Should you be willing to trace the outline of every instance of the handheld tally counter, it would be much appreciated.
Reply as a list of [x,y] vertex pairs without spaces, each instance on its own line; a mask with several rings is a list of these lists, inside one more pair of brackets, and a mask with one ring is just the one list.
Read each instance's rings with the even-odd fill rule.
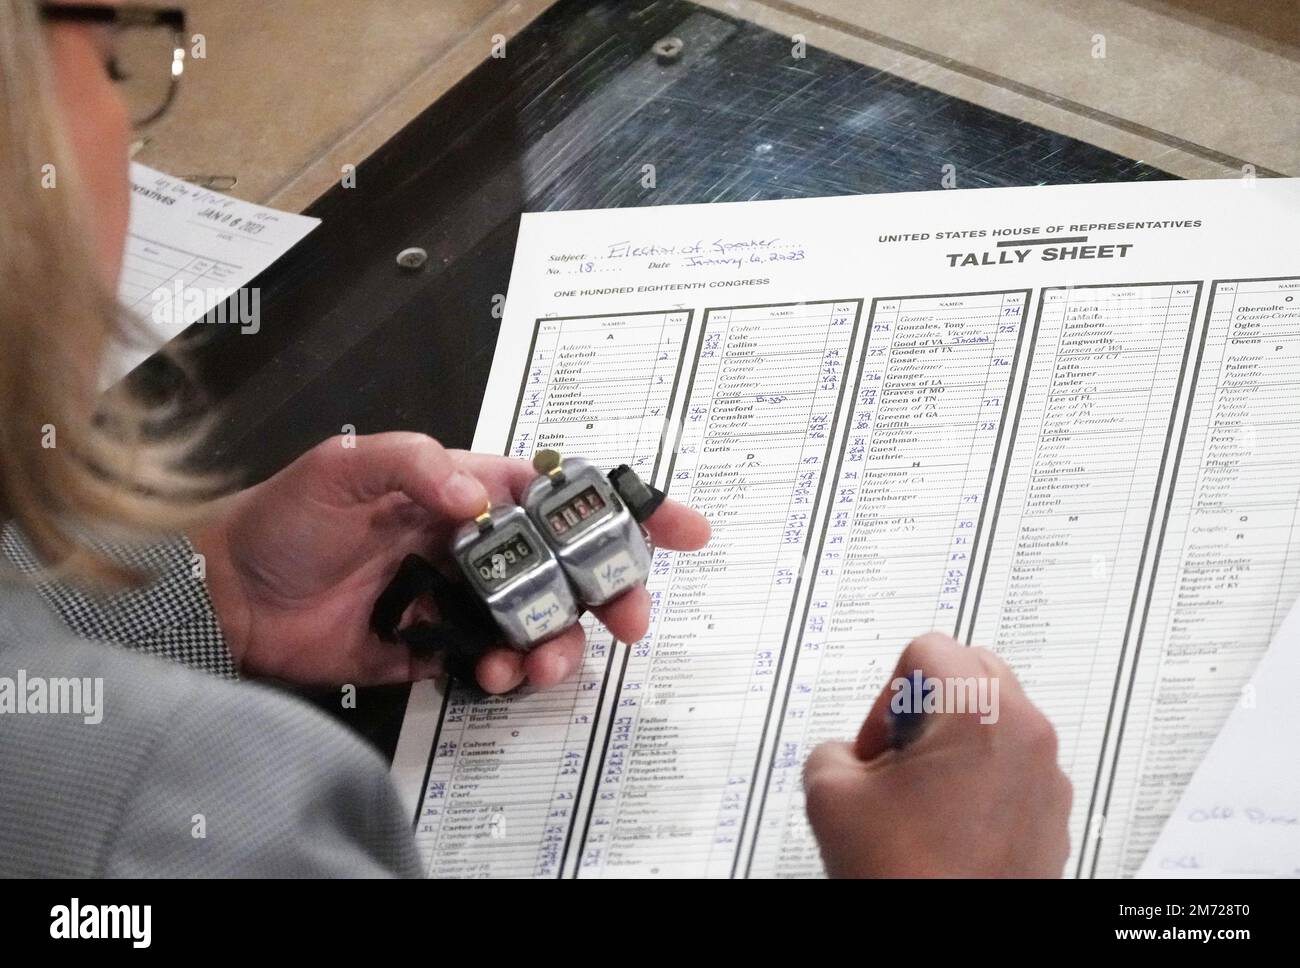
[[[539,477],[526,489],[522,506],[493,506],[455,532],[451,555],[466,581],[453,586],[431,563],[410,554],[376,604],[370,624],[385,641],[401,640],[414,648],[444,650],[462,667],[503,636],[516,649],[527,651],[579,621],[582,607],[603,605],[649,577],[651,550],[640,525],[662,504],[664,493],[647,485],[625,464],[605,476],[587,461],[542,450],[532,460]],[[424,622],[399,630],[400,619],[413,601],[425,595],[433,596],[443,622],[437,626]]]
[[583,604],[601,606],[632,586],[647,581],[652,557],[637,520],[619,496],[616,487],[585,460],[574,458],[561,460],[553,451],[540,451],[533,466],[543,475],[529,487],[524,499],[525,509],[547,541]]
[[519,507],[494,507],[459,530],[453,542],[453,557],[508,640],[517,647],[527,649],[573,624],[579,617],[578,606],[562,568],[525,511]]

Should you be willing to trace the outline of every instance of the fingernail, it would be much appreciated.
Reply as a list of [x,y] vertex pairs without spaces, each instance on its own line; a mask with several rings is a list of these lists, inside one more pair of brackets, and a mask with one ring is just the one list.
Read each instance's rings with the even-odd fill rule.
[[556,655],[552,661],[552,674],[554,678],[554,685],[562,682],[567,678],[572,670],[573,665],[567,656],[560,655]]
[[482,504],[486,501],[486,493],[482,483],[465,471],[456,471],[447,479],[442,488],[444,499],[451,503],[465,507]]

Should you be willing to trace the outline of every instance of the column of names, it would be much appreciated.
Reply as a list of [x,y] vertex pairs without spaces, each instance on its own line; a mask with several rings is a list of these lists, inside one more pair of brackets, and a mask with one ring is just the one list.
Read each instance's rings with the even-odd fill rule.
[[[1138,870],[1194,771],[1236,703],[1251,701],[1242,691],[1300,588],[1300,383],[1300,277],[1215,282],[1180,452],[1179,469],[1152,579],[1149,608],[1137,636],[1135,668],[1116,745],[1114,773],[1107,794],[1092,806],[1100,843],[1088,870],[1096,876],[1123,876]],[[1173,869],[1196,869],[1195,856],[1168,860]]]
[[[543,692],[526,688],[503,696],[484,696],[471,684],[451,683],[430,764],[416,830],[417,844],[432,876],[560,876],[571,837],[615,643],[591,618],[586,619],[588,640],[582,668],[573,680]],[[630,463],[648,481],[658,472],[659,452],[689,341],[691,312],[681,311],[538,320],[507,453],[526,460],[542,447],[589,459],[601,467]]]
[[579,859],[578,876],[728,876],[735,870],[739,840],[776,677],[803,583],[801,577],[845,388],[845,367],[856,337],[860,300],[708,310],[684,412],[685,422],[669,478],[671,495],[701,510],[714,524],[713,539],[703,553],[674,557],[657,555],[651,583],[652,623],[646,638],[629,646]]
[[801,774],[806,757],[819,742],[853,736],[907,641],[931,627],[954,635],[981,526],[1023,340],[1030,292],[1018,291],[875,299],[846,433],[802,629],[777,721],[780,728],[768,764],[749,876],[809,876],[821,873],[821,859],[804,814]]
[[1088,804],[1098,778],[1101,753],[1115,713],[1114,696],[1138,599],[1138,589],[1155,523],[1158,493],[1170,452],[1175,403],[1196,315],[1200,283],[1142,283],[1125,285],[1043,289],[1028,370],[1016,416],[1016,427],[972,622],[971,641],[994,648],[1013,666],[1029,695],[1056,725],[1062,765],[1076,787],[1070,837],[1077,858]]

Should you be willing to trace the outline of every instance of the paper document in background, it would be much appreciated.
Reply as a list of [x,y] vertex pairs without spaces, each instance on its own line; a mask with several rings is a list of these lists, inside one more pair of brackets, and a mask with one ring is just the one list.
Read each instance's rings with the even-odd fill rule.
[[[147,344],[118,347],[105,364],[104,383],[111,383],[253,279],[319,224],[318,219],[263,207],[199,187],[134,162],[130,170],[132,192],[128,236],[118,293],[120,302],[146,324]],[[232,313],[228,325],[240,325],[238,316]],[[252,332],[256,323],[244,323],[244,330]]]
[[1300,683],[1300,605],[1296,603],[1221,732],[1192,779],[1141,870],[1142,876],[1277,876],[1300,877],[1300,708],[1295,695]]
[[446,876],[816,876],[822,863],[805,818],[800,769],[816,744],[853,735],[909,639],[934,627],[998,650],[1057,727],[1061,762],[1074,784],[1070,876],[1135,874],[1300,588],[1300,217],[1300,182],[1252,181],[1040,187],[525,215],[475,448],[526,457],[547,446],[610,466],[625,461],[712,519],[714,538],[702,553],[654,555],[649,634],[630,645],[593,633],[579,674],[559,689],[486,698],[466,686],[414,688],[394,765],[429,873]]

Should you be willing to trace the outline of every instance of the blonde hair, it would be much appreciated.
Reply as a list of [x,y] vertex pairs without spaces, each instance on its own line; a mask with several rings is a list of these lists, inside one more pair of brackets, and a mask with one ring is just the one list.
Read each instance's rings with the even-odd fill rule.
[[[11,520],[20,526],[51,574],[112,586],[138,578],[99,550],[101,541],[142,540],[189,527],[213,483],[178,471],[189,441],[160,431],[159,407],[136,399],[122,384],[102,397],[97,393],[100,361],[110,344],[131,339],[130,324],[103,280],[84,219],[76,168],[65,142],[36,4],[28,0],[0,0],[0,521]],[[42,178],[53,171],[55,188],[43,188]]]

